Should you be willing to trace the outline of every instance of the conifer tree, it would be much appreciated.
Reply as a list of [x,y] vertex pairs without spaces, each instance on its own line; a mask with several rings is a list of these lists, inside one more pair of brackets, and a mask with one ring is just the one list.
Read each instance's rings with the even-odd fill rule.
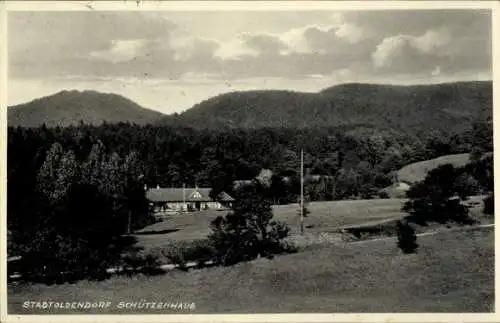
[[397,234],[398,240],[397,245],[403,252],[407,254],[411,253],[415,253],[418,247],[417,241],[417,237],[413,228],[409,225],[407,221],[397,221]]

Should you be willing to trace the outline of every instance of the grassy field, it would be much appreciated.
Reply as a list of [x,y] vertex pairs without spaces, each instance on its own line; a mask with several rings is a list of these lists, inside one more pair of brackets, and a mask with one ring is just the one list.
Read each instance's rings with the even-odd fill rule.
[[404,182],[410,184],[423,180],[426,176],[429,171],[438,167],[445,164],[451,164],[456,167],[463,167],[468,163],[470,158],[470,154],[455,154],[453,155],[447,155],[439,157],[434,159],[418,162],[411,164],[407,165],[399,170],[397,173],[399,181]]
[[[404,216],[400,209],[405,200],[395,199],[382,199],[380,200],[365,200],[318,202],[313,202],[308,205],[310,213],[304,220],[304,225],[308,233],[332,232],[342,227],[368,223],[369,222],[390,220]],[[201,211],[187,214],[173,215],[163,221],[147,227],[137,234],[138,245],[148,250],[161,248],[172,241],[204,239],[210,232],[210,223],[217,215],[225,215],[228,211]],[[273,207],[274,219],[284,222],[290,226],[293,235],[299,231],[299,217],[297,213],[298,208],[297,204]]]
[[[186,272],[174,271],[155,277],[136,276],[132,278],[117,277],[101,282],[83,282],[56,286],[30,285],[8,286],[8,310],[10,314],[34,314],[33,310],[23,309],[22,305],[25,300],[80,301],[111,301],[113,305],[103,313],[127,313],[126,310],[119,310],[115,307],[118,302],[138,302],[142,300],[149,302],[193,302],[197,305],[194,313],[221,313],[348,312],[486,312],[493,311],[494,291],[494,229],[482,229],[443,233],[419,238],[420,248],[418,254],[404,255],[397,249],[395,240],[377,241],[339,246],[333,245],[291,255],[277,257],[271,260],[263,259],[230,267],[215,267]],[[189,311],[169,310],[142,310],[142,313],[193,313]],[[38,310],[38,313],[66,313],[58,310]],[[141,313],[139,309],[128,312]],[[94,314],[104,312],[95,309]],[[79,311],[70,309],[73,314]]]
[[[401,207],[406,199],[380,199],[378,200],[358,200],[323,202],[313,202],[308,205],[310,213],[304,220],[306,237],[297,237],[298,240],[311,239],[318,239],[318,235],[328,239],[333,238],[325,236],[330,234],[334,236],[342,228],[377,225],[404,217]],[[144,248],[144,252],[160,249],[174,241],[181,241],[203,239],[210,233],[210,223],[217,215],[225,215],[228,211],[202,211],[187,214],[173,215],[164,221],[144,228],[141,233],[136,235],[138,246]],[[299,217],[297,213],[297,204],[273,207],[274,218],[289,225],[292,230],[292,236],[296,237],[299,230]],[[479,203],[471,209],[471,214],[476,218],[481,214],[481,197],[471,197],[471,202]],[[308,244],[304,241],[295,241],[301,244]]]

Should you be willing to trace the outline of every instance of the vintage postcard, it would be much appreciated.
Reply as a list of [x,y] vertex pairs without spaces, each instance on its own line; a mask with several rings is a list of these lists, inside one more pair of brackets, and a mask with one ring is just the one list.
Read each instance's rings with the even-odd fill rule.
[[3,1],[1,5],[1,93],[2,113],[1,170],[2,322],[65,322],[69,321],[152,322],[487,322],[497,321],[495,284],[494,163],[494,76],[498,77],[498,1],[287,2],[227,1],[201,2],[95,1],[73,2]]

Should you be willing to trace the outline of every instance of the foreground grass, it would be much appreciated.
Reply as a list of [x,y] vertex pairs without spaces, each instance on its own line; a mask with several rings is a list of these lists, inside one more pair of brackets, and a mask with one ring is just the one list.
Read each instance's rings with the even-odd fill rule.
[[[268,260],[264,259],[229,267],[210,268],[185,272],[174,271],[158,277],[136,276],[132,278],[117,277],[101,282],[82,282],[57,286],[31,285],[10,286],[8,290],[8,309],[10,314],[30,314],[34,311],[22,309],[22,302],[29,300],[75,301],[88,301],[135,302],[142,300],[150,302],[196,302],[194,313],[268,313],[299,312],[487,312],[493,310],[494,292],[494,229],[483,229],[443,233],[419,238],[420,248],[418,254],[404,255],[396,248],[395,240],[390,240],[340,246],[330,245],[326,247]],[[142,313],[193,313],[189,311],[167,310],[143,310]],[[104,312],[94,311],[94,313],[127,313],[112,306]],[[66,313],[63,311],[40,311],[38,313]],[[140,313],[139,309],[130,313]]]

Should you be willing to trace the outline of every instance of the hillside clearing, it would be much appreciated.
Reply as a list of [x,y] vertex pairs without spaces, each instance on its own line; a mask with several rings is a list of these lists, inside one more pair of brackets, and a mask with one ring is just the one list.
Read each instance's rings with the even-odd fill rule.
[[428,172],[442,165],[447,164],[451,164],[455,167],[462,167],[469,163],[470,159],[470,154],[461,154],[447,155],[432,159],[414,163],[407,165],[402,168],[397,172],[398,180],[407,184],[411,184],[424,180]]
[[[137,276],[132,278],[117,277],[101,282],[82,282],[57,286],[29,285],[10,286],[8,290],[9,314],[30,314],[32,310],[22,309],[22,303],[26,300],[81,301],[107,301],[192,302],[196,303],[195,313],[242,313],[331,312],[491,312],[494,296],[494,229],[483,229],[447,233],[419,238],[419,253],[411,255],[402,255],[393,240],[383,240],[370,243],[328,247],[276,258],[272,260],[263,259],[230,267],[221,267],[190,271],[186,273],[175,271],[156,277]],[[125,313],[112,305],[105,313]],[[178,311],[155,311],[150,310],[146,313],[178,313]],[[54,313],[54,311],[42,310],[41,313]]]

